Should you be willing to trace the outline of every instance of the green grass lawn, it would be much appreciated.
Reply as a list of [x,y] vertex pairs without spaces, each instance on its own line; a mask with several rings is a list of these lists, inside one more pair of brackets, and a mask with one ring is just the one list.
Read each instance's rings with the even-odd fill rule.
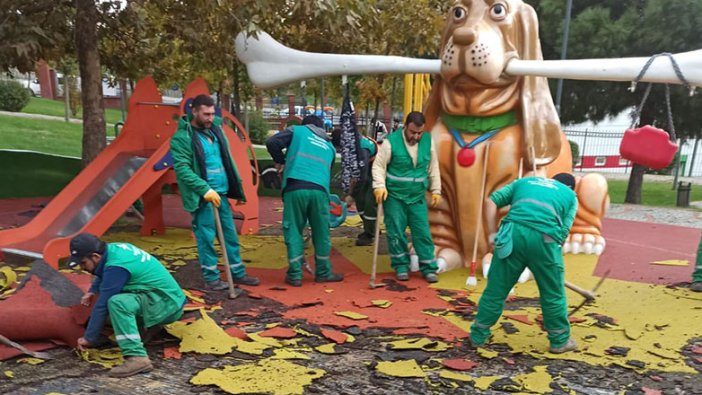
[[0,149],[28,150],[46,153],[76,157],[81,157],[82,125],[60,121],[51,121],[0,115]]
[[[42,98],[31,97],[29,104],[20,112],[34,114],[40,114],[60,117],[64,117],[64,102],[60,101]],[[117,109],[110,109],[105,109],[105,116],[107,124],[114,124],[122,120],[121,111]],[[80,119],[81,116],[79,111],[78,118]]]
[[[642,187],[642,205],[665,207],[675,207],[677,200],[677,191],[672,189],[672,182],[645,182]],[[608,180],[610,199],[612,203],[624,203],[628,182],[627,180]],[[702,201],[702,185],[692,185],[691,192],[690,201]]]

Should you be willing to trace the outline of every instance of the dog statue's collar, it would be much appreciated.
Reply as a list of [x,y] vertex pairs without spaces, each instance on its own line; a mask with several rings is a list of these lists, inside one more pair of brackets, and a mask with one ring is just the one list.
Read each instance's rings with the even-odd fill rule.
[[447,129],[459,131],[462,133],[477,134],[481,134],[495,130],[499,130],[517,123],[516,111],[510,111],[502,114],[491,116],[484,116],[452,115],[444,113],[441,114],[441,119]]

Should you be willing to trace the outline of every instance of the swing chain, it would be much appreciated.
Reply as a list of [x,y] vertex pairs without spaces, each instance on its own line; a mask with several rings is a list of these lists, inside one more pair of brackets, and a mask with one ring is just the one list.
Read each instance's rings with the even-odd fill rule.
[[[669,58],[676,75],[684,87],[690,91],[690,95],[694,95],[694,88],[692,87],[684,76],[679,66],[671,53],[662,53],[654,55],[649,58],[639,74],[633,81],[629,90],[634,92],[638,83],[644,76],[655,59],[660,56],[665,56]],[[669,134],[671,141],[676,142],[676,133],[673,118],[670,97],[670,89],[669,84],[665,84],[665,90],[666,108],[668,120]],[[643,107],[650,93],[653,84],[649,82],[643,96],[640,105],[632,110],[631,119],[632,117],[632,123],[629,129],[633,129],[640,121],[640,115],[643,109]]]

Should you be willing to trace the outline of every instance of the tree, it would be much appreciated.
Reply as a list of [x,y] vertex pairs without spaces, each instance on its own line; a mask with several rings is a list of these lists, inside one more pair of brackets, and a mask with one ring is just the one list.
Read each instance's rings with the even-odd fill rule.
[[[567,58],[613,58],[637,56],[648,56],[663,52],[677,53],[702,48],[702,37],[699,33],[699,27],[702,23],[702,0],[684,0],[673,2],[661,0],[575,0],[573,6],[573,15]],[[618,114],[639,104],[646,88],[642,83],[633,94],[628,91],[629,84],[612,82],[566,81],[561,106],[561,122],[566,123],[588,120],[595,122]],[[530,1],[534,4],[540,16],[540,31],[545,59],[560,59],[560,46],[564,8],[564,2],[557,0]],[[671,85],[671,98],[675,127],[678,137],[687,138],[700,135],[701,114],[698,110],[702,104],[701,96],[690,97],[685,89]],[[641,115],[641,125],[650,124],[669,130],[663,86],[655,86]],[[625,202],[639,204],[645,168],[633,165]]]
[[94,0],[73,0],[76,11],[75,22],[75,33],[76,49],[81,79],[81,97],[83,105],[83,114],[82,163],[86,167],[106,146],[106,135],[102,86],[102,75],[98,45],[98,37],[96,28],[98,20],[98,12]]

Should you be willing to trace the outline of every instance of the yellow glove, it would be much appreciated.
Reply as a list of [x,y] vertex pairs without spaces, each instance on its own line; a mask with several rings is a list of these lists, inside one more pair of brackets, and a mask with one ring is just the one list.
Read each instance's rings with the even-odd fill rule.
[[377,205],[378,204],[387,199],[388,193],[386,188],[378,188],[374,190],[374,194]]
[[219,194],[215,191],[213,189],[209,189],[204,196],[205,200],[212,203],[215,207],[219,207],[221,203],[221,198]]
[[439,204],[441,203],[442,199],[441,195],[437,194],[432,194],[431,199],[431,207],[435,207]]

